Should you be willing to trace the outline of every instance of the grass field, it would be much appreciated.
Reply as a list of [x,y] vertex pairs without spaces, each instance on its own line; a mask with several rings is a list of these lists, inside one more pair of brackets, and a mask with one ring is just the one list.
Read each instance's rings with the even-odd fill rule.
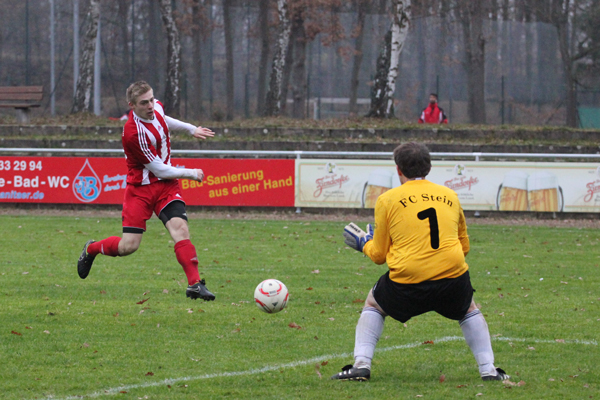
[[[416,317],[404,325],[388,318],[374,361],[371,382],[363,383],[331,381],[327,378],[352,361],[354,330],[365,295],[386,267],[377,266],[344,245],[340,234],[344,223],[320,221],[191,220],[191,233],[199,254],[201,274],[218,299],[209,303],[185,299],[185,275],[176,262],[169,236],[156,218],[150,221],[139,252],[125,258],[98,257],[87,280],[78,279],[75,264],[84,242],[120,233],[119,218],[36,217],[0,216],[0,307],[0,399],[44,399],[105,398],[142,399],[347,399],[427,399],[567,399],[600,398],[600,376],[598,372],[600,319],[600,231],[592,229],[470,225],[471,252],[467,258],[476,295],[492,334],[497,364],[513,376],[513,383],[481,382],[473,357],[462,339],[458,324],[433,314]],[[254,306],[252,295],[256,285],[265,278],[280,278],[290,289],[288,308],[279,314],[267,315]]]

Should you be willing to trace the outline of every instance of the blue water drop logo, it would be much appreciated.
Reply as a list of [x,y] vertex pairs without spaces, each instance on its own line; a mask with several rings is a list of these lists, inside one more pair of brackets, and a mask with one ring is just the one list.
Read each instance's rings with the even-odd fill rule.
[[73,182],[73,193],[77,199],[83,202],[91,202],[97,199],[101,192],[100,179],[89,163],[88,159],[86,159],[84,165],[78,173]]

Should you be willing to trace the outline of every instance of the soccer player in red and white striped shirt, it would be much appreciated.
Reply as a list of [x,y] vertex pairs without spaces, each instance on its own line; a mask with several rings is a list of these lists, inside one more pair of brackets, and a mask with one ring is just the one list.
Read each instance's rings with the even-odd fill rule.
[[123,222],[123,237],[112,236],[97,242],[93,240],[87,242],[78,261],[78,274],[83,280],[87,277],[96,256],[100,254],[116,257],[130,255],[139,248],[146,225],[146,221],[151,218],[153,212],[159,217],[175,242],[174,250],[178,261],[182,266],[188,280],[187,297],[194,299],[214,300],[215,296],[205,286],[205,279],[200,280],[196,250],[190,239],[184,200],[181,195],[178,179],[183,178],[201,182],[204,177],[202,169],[174,168],[171,164],[170,150],[171,152],[170,130],[186,131],[197,138],[204,139],[214,136],[214,132],[207,128],[199,127],[178,120],[165,115],[163,105],[155,99],[152,88],[145,81],[137,81],[127,88],[127,100],[130,108],[129,117],[123,129],[122,141],[128,169],[122,216]]

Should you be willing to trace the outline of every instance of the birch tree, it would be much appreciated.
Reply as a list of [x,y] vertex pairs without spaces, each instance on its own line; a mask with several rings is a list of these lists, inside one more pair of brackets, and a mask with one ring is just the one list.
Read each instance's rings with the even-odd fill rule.
[[164,99],[165,113],[175,117],[179,116],[180,100],[181,47],[178,30],[173,16],[173,12],[171,4],[172,0],[158,0],[159,2],[162,19],[167,35],[168,42],[167,47],[167,72]]
[[287,0],[277,0],[277,4],[279,20],[279,30],[270,78],[269,89],[266,98],[265,115],[270,116],[274,116],[278,115],[281,109],[281,95],[283,72],[285,66],[285,62],[289,41],[291,29],[291,23],[288,14],[288,5]]
[[[392,0],[392,22],[390,31],[384,40],[385,44],[379,57],[377,65],[378,70],[375,82],[372,89],[371,100],[371,108],[367,117],[394,118],[394,95],[397,77],[399,70],[399,59],[407,37],[411,14],[411,4],[410,0]],[[389,41],[389,54],[388,51],[388,39]]]
[[79,68],[79,74],[71,112],[74,113],[89,111],[90,107],[93,82],[93,74],[94,57],[96,45],[96,39],[98,32],[98,24],[100,12],[100,5],[99,0],[90,0],[87,16],[87,26],[83,44],[83,51],[80,59]]

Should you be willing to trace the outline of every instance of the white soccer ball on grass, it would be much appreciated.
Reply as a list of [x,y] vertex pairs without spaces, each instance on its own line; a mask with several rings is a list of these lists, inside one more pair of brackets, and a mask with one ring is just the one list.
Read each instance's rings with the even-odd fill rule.
[[284,309],[287,303],[289,296],[288,288],[281,281],[274,279],[268,279],[261,282],[255,289],[254,296],[255,301],[258,308],[267,313],[276,313]]

